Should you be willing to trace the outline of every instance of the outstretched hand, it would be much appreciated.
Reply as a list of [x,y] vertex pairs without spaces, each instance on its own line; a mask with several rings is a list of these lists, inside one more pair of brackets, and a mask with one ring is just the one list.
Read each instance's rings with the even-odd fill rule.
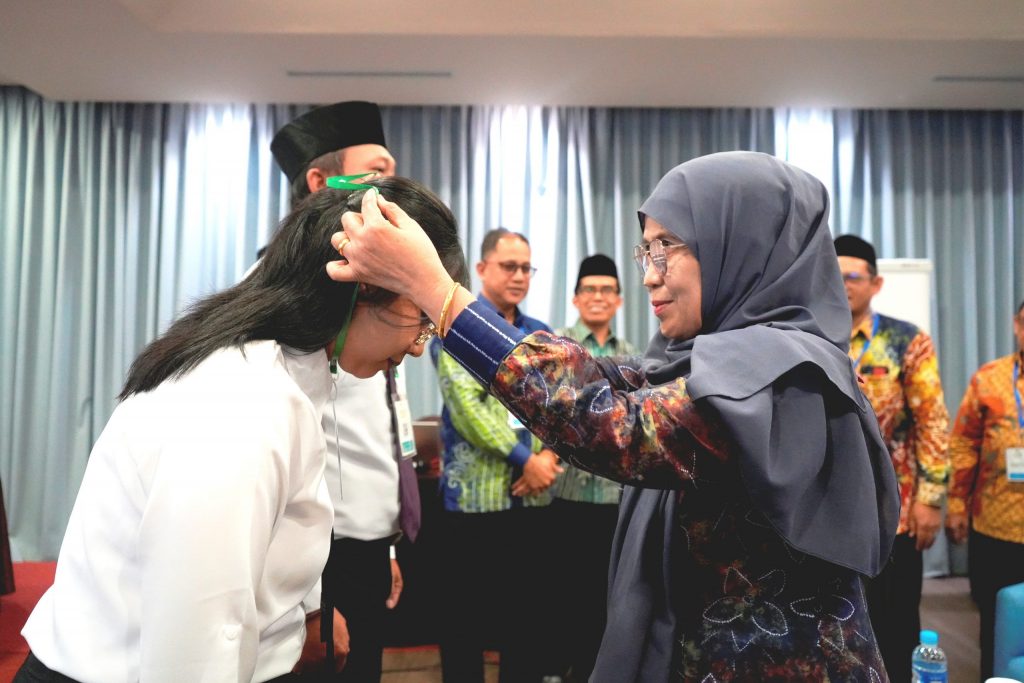
[[341,221],[344,231],[333,234],[331,242],[343,258],[327,264],[327,273],[333,280],[360,283],[377,286],[407,297],[424,307],[418,297],[423,291],[433,288],[444,290],[450,280],[429,238],[417,222],[408,216],[400,206],[384,199],[375,188],[364,192],[360,214],[350,211],[343,214]]

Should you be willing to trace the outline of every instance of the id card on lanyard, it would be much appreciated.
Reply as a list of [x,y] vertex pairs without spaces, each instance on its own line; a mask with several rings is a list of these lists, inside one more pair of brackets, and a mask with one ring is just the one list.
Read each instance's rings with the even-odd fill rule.
[[393,373],[394,383],[390,386],[392,405],[395,418],[395,429],[400,448],[402,459],[413,458],[417,453],[410,407],[404,391],[404,377],[401,376],[399,367],[395,367],[391,372]]
[[519,418],[512,413],[508,411],[508,425],[511,429],[516,430],[525,430],[526,427]]
[[[1005,449],[1005,468],[1008,481],[1012,483],[1024,483],[1024,447],[1018,446]],[[1015,360],[1013,372],[1013,387],[1017,414],[1018,436],[1018,444],[1024,439],[1024,408],[1022,408],[1022,400],[1018,384],[1020,368],[1019,360]]]

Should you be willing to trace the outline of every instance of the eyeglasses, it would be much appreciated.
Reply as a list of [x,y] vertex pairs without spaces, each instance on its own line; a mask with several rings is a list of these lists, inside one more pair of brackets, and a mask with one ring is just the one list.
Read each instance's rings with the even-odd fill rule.
[[872,279],[872,275],[855,272],[850,272],[842,274],[843,281],[847,283],[858,283],[870,281]]
[[591,285],[583,285],[578,288],[577,294],[581,295],[592,296],[599,293],[604,296],[610,296],[618,294],[618,288],[614,286],[608,285],[598,287]]
[[633,256],[642,276],[646,276],[647,271],[652,262],[659,275],[664,276],[667,272],[667,249],[687,246],[681,243],[669,243],[662,239],[656,239],[645,245],[635,245]]
[[517,271],[521,272],[524,277],[528,277],[533,275],[537,272],[537,268],[532,266],[530,263],[502,262],[498,262],[497,265],[508,275],[514,275]]
[[437,332],[436,326],[426,314],[421,312],[419,316],[412,316],[399,313],[387,307],[376,307],[371,308],[375,316],[389,326],[406,330],[416,327],[421,328],[414,341],[414,345],[423,345],[433,337]]
[[414,341],[415,345],[423,345],[433,337],[437,333],[437,329],[434,323],[430,322],[420,333]]

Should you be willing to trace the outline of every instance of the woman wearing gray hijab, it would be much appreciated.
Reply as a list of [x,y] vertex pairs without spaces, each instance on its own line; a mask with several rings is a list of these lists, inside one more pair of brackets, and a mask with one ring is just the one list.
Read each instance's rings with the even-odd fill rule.
[[[676,167],[663,178],[639,212],[644,239],[635,254],[660,327],[643,359],[593,359],[576,342],[543,334],[524,336],[484,309],[446,275],[413,222],[394,203],[366,200],[361,216],[347,213],[334,240],[344,259],[327,266],[334,279],[378,282],[413,299],[440,326],[446,348],[536,434],[570,463],[626,484],[611,565],[608,622],[592,681],[887,681],[867,613],[859,576],[877,574],[889,553],[899,513],[895,477],[873,414],[861,392],[846,351],[851,321],[827,223],[828,197],[820,181],[768,155],[738,152],[701,157]],[[388,262],[414,264],[402,273],[391,272]]]

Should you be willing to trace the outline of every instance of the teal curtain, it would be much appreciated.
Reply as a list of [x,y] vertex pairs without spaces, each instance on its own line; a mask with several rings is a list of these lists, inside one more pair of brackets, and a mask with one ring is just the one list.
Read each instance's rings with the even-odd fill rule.
[[954,415],[971,375],[980,365],[1013,350],[1012,318],[1024,294],[1024,136],[1024,112],[914,111],[835,112],[834,138],[836,153],[833,230],[860,235],[875,244],[881,257],[930,259],[935,267],[934,332],[947,404]]
[[[1022,112],[899,112],[763,109],[687,110],[516,107],[385,107],[385,129],[400,171],[434,189],[454,210],[470,263],[475,263],[483,233],[499,225],[525,233],[531,242],[538,271],[524,308],[555,326],[574,321],[571,293],[578,262],[600,250],[618,261],[626,300],[616,324],[621,334],[643,347],[655,326],[629,254],[640,235],[635,210],[665,171],[686,159],[715,151],[745,149],[776,153],[819,175],[833,193],[833,232],[855,232],[875,241],[883,257],[930,257],[936,266],[937,340],[948,403],[954,408],[970,374],[982,362],[1009,351],[1012,306],[1024,293],[1019,271],[1024,240],[1022,201]],[[15,555],[25,560],[55,557],[91,446],[112,411],[123,377],[134,356],[192,301],[239,280],[287,208],[287,185],[268,152],[273,132],[309,106],[85,103],[54,103],[21,88],[3,87],[0,94],[0,464]],[[414,415],[437,413],[440,403],[429,361],[416,358],[407,371]]]
[[[625,301],[617,324],[619,331],[641,348],[654,332],[654,319],[632,259],[632,247],[641,238],[636,210],[666,170],[692,157],[718,151],[746,149],[772,153],[774,144],[774,113],[770,110],[688,110],[509,107],[396,107],[383,110],[388,145],[398,160],[398,172],[424,182],[451,206],[459,222],[461,237],[471,266],[479,260],[479,246],[486,231],[499,226],[524,233],[531,243],[533,264],[539,268],[522,309],[556,327],[575,322],[576,312],[571,303],[578,265],[585,256],[602,251],[619,263]],[[431,362],[427,357],[406,360],[411,405],[415,416],[440,413],[440,398]]]
[[[971,375],[981,364],[1013,351],[1012,318],[1024,295],[1024,124],[1024,111],[846,111],[834,113],[834,196],[833,231],[858,234],[875,244],[881,257],[928,258],[934,265],[933,328],[945,398],[953,419]],[[925,575],[964,574],[967,568],[966,546],[951,546],[941,533],[934,546],[925,553]]]
[[49,102],[21,88],[0,88],[0,396],[0,465],[14,556],[23,559],[55,558],[91,447],[108,419],[130,362],[192,299],[235,283],[282,212],[286,189],[268,154],[269,135],[299,111],[289,107],[68,103]]

